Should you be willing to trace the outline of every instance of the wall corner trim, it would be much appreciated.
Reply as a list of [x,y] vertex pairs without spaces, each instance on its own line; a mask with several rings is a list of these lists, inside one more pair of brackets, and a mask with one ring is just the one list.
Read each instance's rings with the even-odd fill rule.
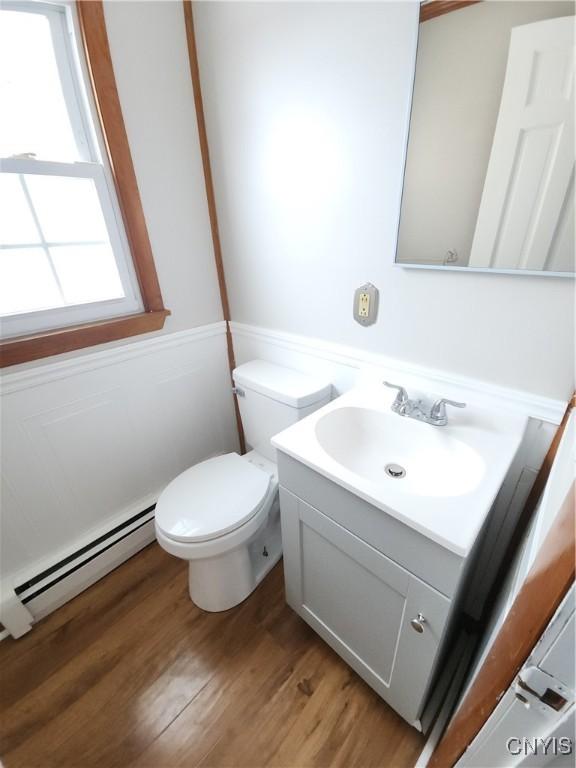
[[[197,47],[196,43],[192,0],[182,0],[183,13],[195,110],[197,121],[199,142],[203,168],[206,196],[212,236],[213,251],[224,320],[226,321],[226,340],[231,382],[236,364],[232,336],[229,325],[231,316],[223,262],[217,210],[204,110]],[[234,393],[234,408],[241,453],[245,453],[246,448],[242,422],[237,398]]]

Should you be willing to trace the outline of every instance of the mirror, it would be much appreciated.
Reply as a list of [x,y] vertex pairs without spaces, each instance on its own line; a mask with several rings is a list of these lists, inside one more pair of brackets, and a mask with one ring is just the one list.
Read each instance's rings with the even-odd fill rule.
[[574,231],[574,4],[570,2],[512,0],[503,2],[433,3],[421,5],[417,58],[396,260],[402,266],[565,276],[575,273]]

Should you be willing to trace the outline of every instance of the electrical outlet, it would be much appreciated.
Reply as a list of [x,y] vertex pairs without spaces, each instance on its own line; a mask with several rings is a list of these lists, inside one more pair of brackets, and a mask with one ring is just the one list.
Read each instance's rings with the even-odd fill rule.
[[367,283],[356,290],[354,296],[353,316],[356,321],[362,325],[367,326],[373,324],[376,320],[378,304],[378,291],[374,285]]
[[359,295],[358,308],[358,312],[359,316],[367,318],[369,316],[370,300],[370,295],[366,292],[361,292]]

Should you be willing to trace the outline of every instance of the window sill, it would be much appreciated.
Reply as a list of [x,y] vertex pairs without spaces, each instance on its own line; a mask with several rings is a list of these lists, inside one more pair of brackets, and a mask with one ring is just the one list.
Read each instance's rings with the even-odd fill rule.
[[170,314],[170,310],[158,310],[98,322],[68,327],[45,332],[40,334],[13,338],[0,343],[0,367],[5,367],[55,355],[162,329],[166,318]]

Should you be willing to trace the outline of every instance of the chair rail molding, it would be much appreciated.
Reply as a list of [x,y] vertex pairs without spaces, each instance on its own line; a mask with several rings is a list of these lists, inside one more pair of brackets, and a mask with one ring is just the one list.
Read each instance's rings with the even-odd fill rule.
[[316,338],[240,323],[232,321],[231,328],[235,343],[238,365],[259,349],[265,354],[268,349],[269,360],[306,371],[312,368],[334,375],[336,390],[340,393],[355,385],[362,374],[403,375],[405,384],[421,391],[436,390],[445,395],[464,395],[479,406],[502,407],[522,413],[532,418],[558,426],[565,412],[568,400],[558,400],[437,369],[419,365],[360,349]]
[[212,337],[226,335],[226,321],[219,321],[214,323],[152,337],[136,341],[121,343],[117,346],[109,347],[96,352],[90,351],[54,362],[25,364],[20,368],[0,373],[0,391],[2,396],[21,390],[37,386],[92,370],[105,367],[119,362],[150,354],[160,350],[173,348],[190,342]]

